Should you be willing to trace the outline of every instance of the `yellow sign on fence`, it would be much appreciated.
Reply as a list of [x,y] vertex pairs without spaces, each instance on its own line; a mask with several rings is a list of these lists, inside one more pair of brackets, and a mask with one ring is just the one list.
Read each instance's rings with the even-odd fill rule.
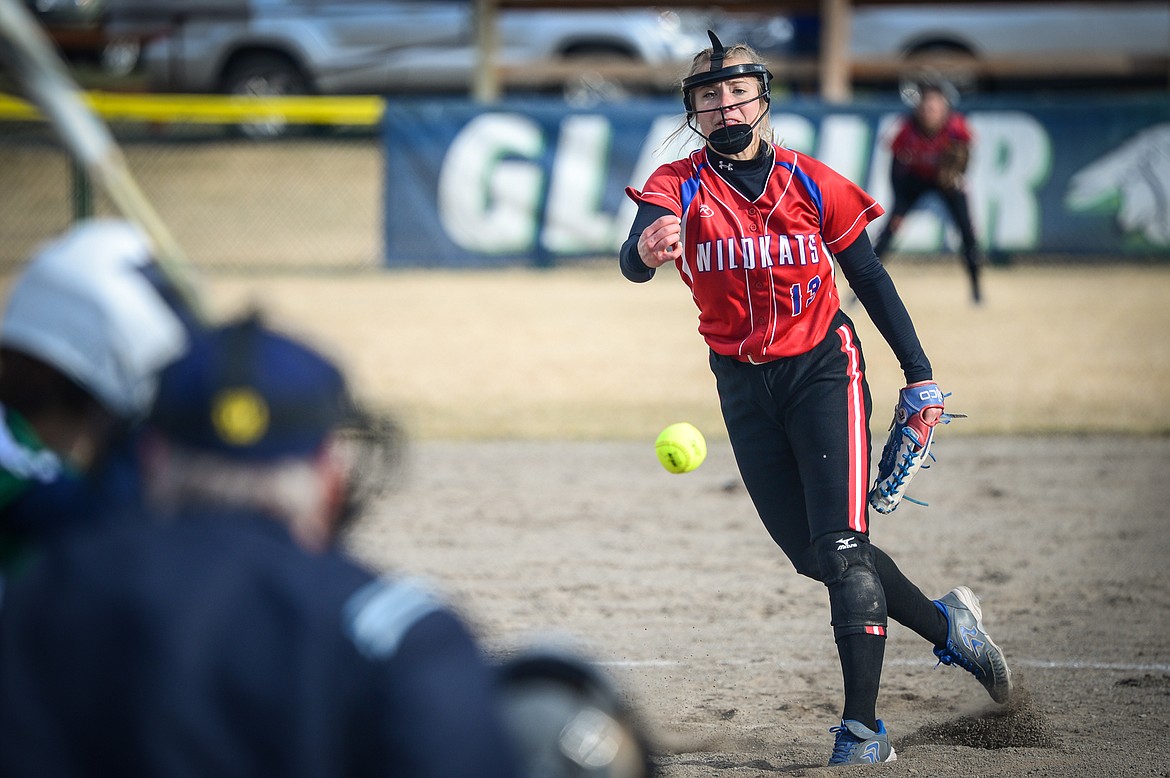
[[[86,101],[103,119],[118,121],[147,121],[222,124],[280,119],[294,123],[332,125],[375,125],[380,121],[385,105],[384,98],[376,96],[332,96],[254,97],[179,94],[167,95],[148,95],[91,91],[84,94]],[[35,119],[41,114],[32,104],[9,95],[0,94],[0,119]]]

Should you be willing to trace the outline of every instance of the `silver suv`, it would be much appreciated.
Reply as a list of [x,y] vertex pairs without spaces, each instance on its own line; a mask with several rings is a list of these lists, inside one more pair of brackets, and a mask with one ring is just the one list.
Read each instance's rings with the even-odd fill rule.
[[[147,27],[153,36],[141,54],[150,87],[156,91],[243,94],[380,94],[410,92],[466,93],[470,89],[477,64],[473,0],[209,0],[154,2],[139,0],[109,0],[108,36],[141,36]],[[586,55],[604,55],[653,66],[678,64],[680,70],[694,53],[707,45],[704,16],[693,13],[648,9],[552,11],[499,9],[498,16],[499,65],[510,69]]]

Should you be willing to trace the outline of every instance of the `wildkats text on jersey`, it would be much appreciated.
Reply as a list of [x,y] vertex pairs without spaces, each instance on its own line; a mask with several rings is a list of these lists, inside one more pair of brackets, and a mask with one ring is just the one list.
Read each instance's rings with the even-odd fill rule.
[[820,252],[817,234],[767,235],[744,237],[730,237],[696,243],[694,249],[695,271],[705,272],[742,269],[746,270],[763,269],[786,265],[799,266],[816,265],[820,263]]

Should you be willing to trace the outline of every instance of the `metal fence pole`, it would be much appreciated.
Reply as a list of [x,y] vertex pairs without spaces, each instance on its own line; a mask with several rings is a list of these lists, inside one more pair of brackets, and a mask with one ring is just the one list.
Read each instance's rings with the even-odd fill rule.
[[474,20],[477,61],[477,66],[473,77],[472,92],[474,99],[481,103],[493,103],[499,100],[502,92],[498,67],[498,0],[476,0],[474,11]]
[[72,174],[72,196],[74,221],[85,219],[93,216],[93,193],[91,180],[83,165],[74,156],[70,155],[70,166]]

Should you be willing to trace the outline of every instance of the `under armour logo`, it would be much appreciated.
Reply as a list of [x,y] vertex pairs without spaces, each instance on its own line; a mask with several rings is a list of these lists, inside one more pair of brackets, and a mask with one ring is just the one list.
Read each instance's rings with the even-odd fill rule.
[[837,549],[835,550],[841,551],[857,547],[857,543],[855,538],[851,536],[846,538],[841,538],[836,541],[837,545]]
[[984,645],[983,641],[975,638],[978,633],[977,629],[966,627],[960,627],[960,633],[962,641],[967,648],[975,654],[976,658],[980,656],[981,650]]
[[730,162],[721,160],[716,164],[720,170],[733,170],[733,164]]

